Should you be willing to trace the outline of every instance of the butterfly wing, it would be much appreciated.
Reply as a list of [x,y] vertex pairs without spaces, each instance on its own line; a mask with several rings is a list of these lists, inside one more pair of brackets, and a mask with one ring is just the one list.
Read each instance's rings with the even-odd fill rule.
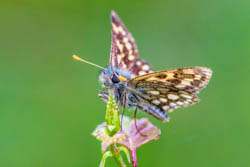
[[132,72],[132,78],[138,75],[142,75],[151,72],[153,72],[151,67],[148,63],[144,61],[139,59],[138,49],[137,48],[136,44],[132,35],[127,29],[118,16],[113,10],[111,13],[112,33],[112,40],[111,49],[110,60],[110,64],[112,68],[121,69],[126,69]]
[[[146,62],[140,59],[139,58],[138,50],[136,44],[132,35],[127,29],[117,14],[113,11],[111,12],[112,34],[111,50],[110,55],[110,65],[112,69],[125,69],[131,72],[131,78],[148,73],[153,72],[152,67]],[[106,103],[108,100],[108,93],[105,91],[101,91],[98,96]]]
[[199,98],[195,95],[202,89],[206,86],[211,78],[212,72],[209,68],[201,67],[189,67],[191,68],[186,68],[170,70],[157,72],[136,77],[130,80],[127,85],[127,89],[134,95],[137,100],[137,104],[139,108],[148,113],[163,121],[167,121],[167,116],[164,111],[170,112],[175,109],[188,106],[199,102]]
[[207,85],[211,78],[212,74],[212,70],[208,68],[204,67],[191,67],[187,68],[180,68],[176,69],[157,72],[140,76],[130,80],[130,83],[138,83],[142,84],[146,82],[152,84],[157,84],[161,85],[170,86],[183,91],[189,92],[193,94],[196,94]]

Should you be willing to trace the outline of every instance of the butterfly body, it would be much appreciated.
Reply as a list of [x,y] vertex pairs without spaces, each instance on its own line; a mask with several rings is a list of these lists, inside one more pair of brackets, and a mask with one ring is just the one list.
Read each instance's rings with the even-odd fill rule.
[[[111,67],[107,67],[109,68],[104,69],[99,76],[99,79],[103,87],[106,88],[112,89],[113,93],[115,96],[116,103],[120,106],[123,106],[125,102],[125,106],[130,108],[131,107],[135,107],[136,105],[136,101],[133,95],[127,88],[127,81],[131,79],[131,74],[132,73],[125,69],[114,69],[114,71]],[[102,93],[103,93],[105,100],[109,97],[108,96],[107,92],[103,91]],[[121,77],[125,78],[125,81],[120,81],[118,77],[118,76]]]
[[[106,87],[113,92],[116,102],[119,106],[124,106],[127,108],[137,108],[149,114],[162,121],[167,121],[168,119],[167,112],[170,112],[178,108],[186,107],[199,102],[199,98],[195,95],[202,89],[205,88],[211,78],[212,74],[211,69],[204,67],[195,67],[181,68],[156,72],[153,71],[151,66],[146,62],[140,59],[139,58],[137,47],[132,36],[115,12],[111,12],[112,32],[112,42],[110,58],[110,66],[103,70],[100,75],[99,79],[105,89]],[[101,91],[98,96],[106,102],[108,101],[109,92],[105,91]]]

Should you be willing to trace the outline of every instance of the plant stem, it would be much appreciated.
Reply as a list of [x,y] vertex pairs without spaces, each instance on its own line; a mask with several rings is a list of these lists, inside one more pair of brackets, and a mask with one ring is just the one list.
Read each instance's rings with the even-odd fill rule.
[[111,144],[110,147],[112,153],[114,158],[115,158],[116,161],[119,166],[120,167],[126,167],[126,165],[123,160],[121,156],[119,151],[118,150],[116,146],[116,144]]
[[132,161],[133,167],[138,167],[138,164],[136,154],[136,150],[135,149],[131,151]]

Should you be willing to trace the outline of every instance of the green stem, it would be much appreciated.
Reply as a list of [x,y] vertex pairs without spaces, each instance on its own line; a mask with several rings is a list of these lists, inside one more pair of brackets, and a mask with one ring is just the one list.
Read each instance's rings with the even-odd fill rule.
[[120,151],[118,151],[118,147],[117,149],[116,144],[111,144],[110,147],[112,153],[114,158],[115,158],[116,161],[119,166],[120,167],[126,167],[126,165],[123,160],[120,154]]

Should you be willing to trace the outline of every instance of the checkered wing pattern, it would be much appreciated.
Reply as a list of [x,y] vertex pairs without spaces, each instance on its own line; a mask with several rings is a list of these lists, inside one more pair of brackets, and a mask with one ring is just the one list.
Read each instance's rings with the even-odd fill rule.
[[156,72],[136,77],[130,80],[127,85],[129,90],[132,92],[138,101],[137,103],[139,108],[161,120],[164,121],[168,118],[164,111],[170,112],[175,109],[188,106],[199,102],[199,98],[195,95],[206,86],[211,78],[212,72],[209,68],[201,67],[191,67],[187,68],[178,69]]
[[133,37],[122,22],[120,18],[118,16],[113,10],[111,13],[112,33],[112,40],[111,49],[110,60],[110,64],[113,69],[126,69],[132,72],[132,78],[136,76],[141,75],[148,73],[153,72],[153,71],[150,65],[146,62],[140,59],[139,60],[138,50],[135,42]]

